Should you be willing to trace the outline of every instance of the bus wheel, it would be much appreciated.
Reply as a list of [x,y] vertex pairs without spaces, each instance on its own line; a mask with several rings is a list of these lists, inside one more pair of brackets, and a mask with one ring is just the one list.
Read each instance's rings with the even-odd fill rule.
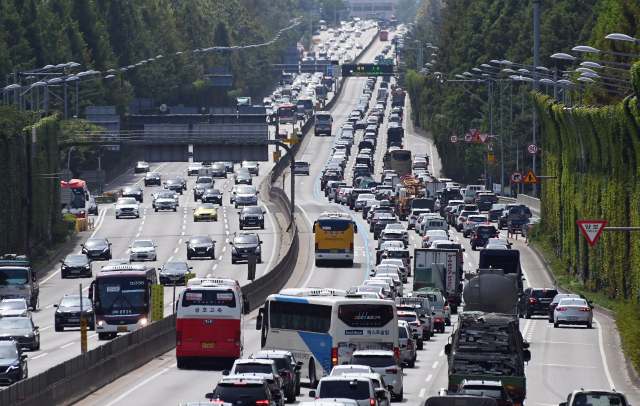
[[187,366],[187,361],[186,357],[176,357],[177,359],[177,367],[180,369],[185,369]]
[[351,260],[347,262],[347,266],[349,267],[353,267],[354,262],[355,261]]
[[312,389],[316,389],[318,385],[318,381],[316,376],[315,367],[315,361],[312,357],[310,360],[309,370],[310,388]]
[[107,340],[109,337],[109,333],[98,333],[98,336],[99,340]]

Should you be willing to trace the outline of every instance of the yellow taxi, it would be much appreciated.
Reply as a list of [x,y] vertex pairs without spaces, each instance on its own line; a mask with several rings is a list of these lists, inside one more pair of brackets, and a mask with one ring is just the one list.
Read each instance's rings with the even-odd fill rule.
[[218,214],[216,206],[211,203],[201,203],[203,204],[198,204],[196,208],[194,208],[194,222],[203,220],[214,221],[218,221]]

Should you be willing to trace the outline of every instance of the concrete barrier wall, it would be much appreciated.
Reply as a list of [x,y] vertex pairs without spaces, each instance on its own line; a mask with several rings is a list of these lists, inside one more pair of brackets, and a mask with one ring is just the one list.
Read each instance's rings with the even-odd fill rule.
[[529,196],[525,194],[519,194],[517,197],[516,202],[520,204],[523,204],[529,207],[531,211],[535,214],[541,215],[540,214],[540,199]]

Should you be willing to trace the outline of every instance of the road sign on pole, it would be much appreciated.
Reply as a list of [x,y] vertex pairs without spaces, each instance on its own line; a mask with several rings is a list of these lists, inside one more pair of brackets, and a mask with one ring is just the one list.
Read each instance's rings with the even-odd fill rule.
[[488,133],[479,133],[478,136],[481,143],[485,144],[486,140],[488,139],[489,135]]
[[603,230],[607,223],[607,220],[578,220],[577,223],[587,240],[591,247],[593,247],[598,239]]
[[475,137],[476,132],[477,134],[478,129],[476,128],[470,128],[469,131],[473,137],[474,135]]
[[511,182],[514,183],[518,184],[522,182],[523,178],[523,176],[522,172],[516,170],[516,171],[511,172],[510,177]]
[[457,135],[455,134],[454,134],[450,136],[450,141],[455,144],[456,143],[460,140],[459,139]]
[[489,154],[488,157],[488,163],[491,163],[489,164],[495,163],[495,155]]
[[535,155],[539,152],[539,148],[537,144],[533,143],[529,143],[527,147],[527,152],[531,155]]
[[332,65],[327,65],[326,69],[327,73],[326,76],[331,77],[333,77],[333,73],[331,72],[333,72]]
[[470,133],[465,133],[464,136],[464,140],[468,143],[472,142],[473,140],[473,135]]
[[533,172],[532,169],[530,169],[527,174],[526,174],[522,183],[529,184],[537,183],[539,182],[537,178]]
[[493,142],[489,142],[491,143],[486,144],[486,147],[488,151],[493,152]]

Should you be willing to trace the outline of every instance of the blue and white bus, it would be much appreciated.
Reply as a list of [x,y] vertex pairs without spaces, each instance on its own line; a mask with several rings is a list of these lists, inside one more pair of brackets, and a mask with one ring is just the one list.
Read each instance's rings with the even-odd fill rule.
[[358,295],[348,295],[347,292],[335,289],[311,288],[293,288],[284,290],[267,298],[264,307],[260,309],[255,329],[261,330],[261,349],[291,350],[297,360],[302,362],[301,377],[308,380],[314,389],[317,385],[319,379],[330,374],[332,368],[350,360],[354,350],[377,349],[392,350],[399,357],[398,317],[395,303],[380,299],[365,299]]

